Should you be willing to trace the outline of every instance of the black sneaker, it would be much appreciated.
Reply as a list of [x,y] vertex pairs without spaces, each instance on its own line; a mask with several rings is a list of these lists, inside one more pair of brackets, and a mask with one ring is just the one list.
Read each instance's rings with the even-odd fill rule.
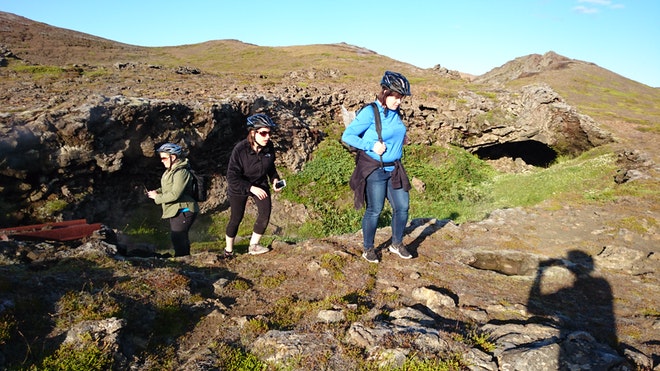
[[233,251],[230,251],[224,250],[224,254],[223,258],[226,260],[231,260],[234,256]]
[[411,259],[413,255],[411,255],[403,244],[398,244],[396,245],[390,245],[389,247],[389,251],[396,254],[402,258],[405,259]]
[[373,248],[365,251],[362,255],[362,257],[371,263],[379,263],[379,260],[377,255],[376,254],[374,249]]

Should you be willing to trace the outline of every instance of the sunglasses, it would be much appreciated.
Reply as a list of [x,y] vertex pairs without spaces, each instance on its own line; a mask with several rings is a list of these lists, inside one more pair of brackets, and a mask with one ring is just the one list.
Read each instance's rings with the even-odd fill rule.
[[263,137],[270,136],[270,131],[257,131],[257,133]]

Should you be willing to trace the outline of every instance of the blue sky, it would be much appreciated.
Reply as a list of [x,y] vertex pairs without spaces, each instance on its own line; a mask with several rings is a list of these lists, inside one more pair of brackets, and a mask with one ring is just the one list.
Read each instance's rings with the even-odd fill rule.
[[424,68],[440,65],[449,69],[479,75],[518,57],[552,51],[570,58],[591,62],[626,77],[653,87],[660,87],[660,0],[401,0],[397,1],[343,0],[189,0],[185,1],[157,0],[0,0],[0,10],[16,14],[37,21],[129,44],[144,46],[173,46],[222,39],[234,39],[262,46],[279,46],[338,43],[342,42],[367,48],[383,55]]

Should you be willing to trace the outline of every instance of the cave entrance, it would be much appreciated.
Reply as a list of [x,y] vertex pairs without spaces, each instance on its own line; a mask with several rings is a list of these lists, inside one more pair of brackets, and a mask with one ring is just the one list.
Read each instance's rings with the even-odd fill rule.
[[515,142],[510,142],[481,147],[474,152],[479,158],[487,160],[495,160],[504,157],[509,157],[513,159],[520,158],[527,164],[540,167],[547,167],[553,163],[557,157],[557,153],[547,145],[541,142],[531,140],[527,141]]

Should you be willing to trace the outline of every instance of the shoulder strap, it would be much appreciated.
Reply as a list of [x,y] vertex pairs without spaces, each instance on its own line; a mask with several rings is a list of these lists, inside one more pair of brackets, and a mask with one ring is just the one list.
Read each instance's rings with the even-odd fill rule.
[[374,113],[376,129],[379,141],[383,142],[382,141],[382,125],[379,111],[375,102],[371,102],[370,105],[372,106]]
[[[375,102],[371,102],[370,104],[372,107],[374,112],[375,124],[379,142],[382,142],[382,125],[381,120],[380,113],[377,106]],[[380,155],[380,168],[383,168],[383,164],[382,155]]]

